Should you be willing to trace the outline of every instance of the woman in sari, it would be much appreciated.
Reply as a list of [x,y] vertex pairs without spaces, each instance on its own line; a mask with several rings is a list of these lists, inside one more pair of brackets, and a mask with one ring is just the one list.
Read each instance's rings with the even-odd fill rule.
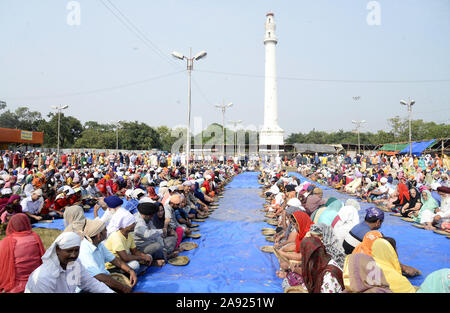
[[409,200],[401,209],[400,212],[401,213],[403,217],[409,217],[413,214],[419,211],[422,205],[421,201],[420,194],[416,188],[412,188],[409,192],[410,195]]
[[374,259],[370,256],[362,253],[353,253],[348,255],[345,261],[343,273],[343,281],[345,288],[344,293],[392,293],[389,287],[389,285],[380,267],[376,263]]
[[310,227],[313,223],[309,217],[304,211],[298,211],[293,213],[290,221],[294,226],[297,235],[294,243],[288,244],[284,246],[279,250],[274,248],[274,252],[278,259],[280,264],[280,270],[276,272],[280,278],[284,278],[286,274],[286,270],[289,268],[289,264],[291,261],[298,262],[302,260],[302,256],[300,252],[300,245],[303,239],[310,229]]
[[391,290],[395,293],[415,293],[416,291],[414,287],[405,276],[402,275],[402,271],[400,263],[396,252],[394,248],[391,243],[386,240],[382,238],[378,238],[373,242],[372,249],[372,256],[377,264],[382,270]]
[[403,183],[399,183],[397,188],[396,193],[398,196],[397,200],[388,205],[388,208],[392,210],[393,211],[397,211],[397,207],[402,207],[409,201],[410,197],[409,190],[407,186]]
[[426,229],[435,229],[432,225],[433,218],[435,214],[435,210],[440,207],[439,206],[438,202],[433,198],[429,190],[424,190],[421,194],[421,198],[422,206],[419,211],[412,212],[411,217],[416,223],[425,224],[428,228]]
[[338,265],[326,251],[325,247],[319,238],[315,237],[307,237],[301,243],[300,252],[303,258],[302,263],[297,267],[296,271],[301,272],[305,286],[309,293],[338,293],[342,292],[344,288],[342,272]]
[[20,203],[21,197],[18,195],[17,195],[14,194],[9,197],[7,202],[3,205],[0,206],[0,216],[6,209],[6,205],[11,205],[14,209],[15,213],[20,213],[22,212],[22,208]]
[[42,264],[41,257],[45,254],[45,249],[39,236],[31,230],[31,226],[28,216],[22,213],[18,213],[12,217],[8,224],[6,231],[6,236],[0,243],[0,292],[15,293],[20,293],[24,292],[26,284],[31,273]]

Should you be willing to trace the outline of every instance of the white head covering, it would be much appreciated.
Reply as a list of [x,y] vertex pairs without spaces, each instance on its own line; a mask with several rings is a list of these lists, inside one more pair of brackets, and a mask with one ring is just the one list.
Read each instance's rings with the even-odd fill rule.
[[107,234],[108,236],[118,230],[122,228],[125,228],[135,223],[136,221],[135,217],[127,210],[121,207],[113,214],[113,215],[107,227]]
[[58,277],[61,269],[60,262],[56,253],[56,249],[57,245],[60,249],[67,249],[79,246],[81,242],[82,238],[77,234],[73,232],[63,232],[58,236],[52,244],[46,251],[42,258],[43,263],[49,263],[51,266],[51,273],[54,277]]
[[291,198],[287,203],[288,206],[290,206],[298,208],[302,208],[302,206],[300,200],[297,198]]

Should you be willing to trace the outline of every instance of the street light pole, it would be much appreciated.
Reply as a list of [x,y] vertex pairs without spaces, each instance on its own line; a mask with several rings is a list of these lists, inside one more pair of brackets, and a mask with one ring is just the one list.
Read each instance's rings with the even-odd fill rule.
[[116,122],[114,121],[110,123],[116,127],[116,150],[120,149],[118,147],[118,131],[120,127],[120,122],[121,122],[120,120]]
[[359,130],[362,124],[366,122],[365,120],[359,121],[352,120],[352,123],[356,124],[356,127],[358,139],[358,154],[360,154],[360,134]]
[[233,124],[235,133],[235,157],[237,153],[238,157],[240,154],[238,151],[239,146],[237,140],[238,139],[237,132],[237,125],[243,122],[241,121],[243,120],[233,121],[229,121],[231,120],[227,121],[232,124]]
[[404,101],[406,100],[402,100],[399,102],[403,105],[407,105],[408,106],[408,110],[409,128],[409,152],[411,158],[412,153],[411,142],[412,138],[411,137],[411,120],[412,106],[415,102],[415,101],[410,99],[410,97],[408,97],[408,102]]
[[223,141],[222,145],[223,149],[223,154],[222,158],[225,165],[225,121],[225,110],[233,105],[232,103],[224,104],[224,100],[222,103],[222,105],[218,104],[214,105],[218,108],[221,109],[222,113],[222,118],[223,124],[222,122],[223,130]]
[[60,143],[59,145],[60,137],[60,119],[61,111],[68,108],[68,105],[60,105],[59,107],[57,106],[52,106],[52,108],[58,111],[58,118],[57,135],[57,159],[59,160],[59,150]]
[[188,79],[188,110],[187,117],[186,150],[186,178],[190,177],[189,176],[189,169],[190,147],[190,128],[191,106],[191,72],[193,69],[193,64],[194,60],[199,60],[207,55],[206,51],[202,51],[196,55],[197,56],[192,57],[192,48],[190,48],[190,52],[189,57],[187,57],[180,53],[175,51],[171,55],[181,60],[186,59],[187,63]]

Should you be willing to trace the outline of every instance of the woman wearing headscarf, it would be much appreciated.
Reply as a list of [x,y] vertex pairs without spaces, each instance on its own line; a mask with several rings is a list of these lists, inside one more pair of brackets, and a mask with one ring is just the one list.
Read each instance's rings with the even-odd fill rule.
[[343,202],[341,200],[335,199],[335,200],[331,202],[321,214],[314,219],[312,220],[316,223],[322,223],[330,226],[337,215],[339,211],[343,206]]
[[419,191],[415,188],[411,188],[409,192],[410,195],[409,200],[401,209],[400,212],[401,213],[403,217],[408,217],[412,215],[415,211],[419,211],[422,205],[421,201],[421,197]]
[[370,231],[365,234],[365,235],[362,242],[357,246],[355,248],[352,253],[361,253],[365,254],[369,256],[372,256],[372,246],[375,240],[379,239],[377,238],[381,238],[384,236],[378,231]]
[[450,293],[450,268],[445,268],[433,272],[428,275],[417,291],[417,293]]
[[342,269],[344,265],[346,255],[343,249],[342,245],[340,245],[337,239],[331,226],[321,223],[311,225],[309,232],[313,236],[317,237],[321,240],[325,247],[327,252],[331,257],[339,266]]
[[11,217],[6,230],[6,237],[0,243],[0,292],[15,293],[20,293],[24,292],[29,276],[34,270],[42,264],[41,256],[46,252],[39,236],[31,230],[31,225],[28,217],[24,213],[19,213]]
[[78,259],[81,237],[77,234],[73,232],[62,232],[55,240],[42,257],[42,264],[31,274],[25,287],[25,293],[76,293],[77,289],[93,293],[112,293],[113,291],[104,284],[90,275]]
[[319,238],[315,237],[307,237],[301,243],[300,252],[303,259],[300,267],[305,286],[309,293],[339,293],[343,291],[344,287],[342,275],[342,271],[339,266],[326,251],[325,247]]
[[426,224],[428,226],[432,226],[432,224],[433,218],[435,214],[435,210],[440,207],[439,206],[438,202],[433,198],[430,191],[428,190],[424,190],[421,194],[421,198],[422,206],[419,210],[412,213],[410,217],[414,220],[414,222],[422,224]]
[[278,259],[280,264],[280,271],[276,274],[283,278],[282,272],[288,269],[290,261],[298,262],[302,260],[302,256],[300,252],[300,246],[303,239],[310,229],[310,227],[313,223],[309,217],[304,211],[298,211],[293,213],[290,221],[293,223],[297,235],[294,243],[283,246],[280,250],[274,249],[274,252]]
[[87,220],[84,214],[84,212],[81,206],[75,205],[74,206],[70,206],[65,209],[64,216],[64,223],[66,227],[64,231],[65,232],[73,232],[78,233],[82,236],[86,223]]
[[402,207],[409,201],[410,197],[409,190],[407,186],[402,182],[400,182],[397,187],[396,193],[398,197],[395,201],[391,203],[388,207],[394,211],[396,211],[398,207]]
[[343,281],[345,288],[344,293],[392,293],[389,287],[389,285],[380,267],[376,263],[374,259],[370,256],[362,253],[354,253],[347,256],[344,266],[343,275]]
[[322,198],[323,197],[323,193],[322,189],[318,188],[315,188],[312,193],[306,199],[305,205],[304,206],[306,210],[306,213],[311,216],[320,206],[324,205],[327,201]]
[[[110,233],[104,244],[106,248],[112,252],[117,257],[118,257],[130,267],[138,274],[145,271],[151,264],[153,260],[151,256],[140,251],[136,248],[133,232],[136,225],[136,219],[130,212],[122,208],[114,214],[113,218],[117,221],[112,225],[113,220],[109,223],[108,227],[111,226],[108,231]],[[106,268],[110,271],[115,271],[116,267],[112,263],[107,263]]]
[[375,240],[372,246],[372,256],[377,264],[382,270],[391,290],[395,293],[415,293],[416,291],[414,287],[405,276],[403,276],[399,260],[396,252],[394,248],[391,243],[386,240],[381,238]]
[[22,212],[22,208],[20,203],[21,197],[18,195],[14,195],[14,194],[9,197],[7,202],[3,205],[0,206],[0,215],[5,211],[6,205],[11,205],[14,209],[15,213],[20,213]]
[[358,201],[354,199],[348,199],[343,207],[341,208],[331,224],[331,226],[333,229],[340,246],[342,246],[345,237],[348,233],[355,225],[359,224],[359,216],[358,211],[360,210],[360,206]]

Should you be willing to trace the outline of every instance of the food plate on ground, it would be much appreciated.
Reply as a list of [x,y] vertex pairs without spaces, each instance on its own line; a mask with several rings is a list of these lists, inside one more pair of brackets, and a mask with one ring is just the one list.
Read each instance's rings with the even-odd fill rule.
[[199,224],[191,224],[190,228],[194,228],[200,226]]
[[123,284],[129,287],[132,287],[132,285],[129,278],[123,274],[119,273],[112,273],[111,272],[110,277]]
[[273,242],[275,241],[273,240],[275,240],[273,236],[269,236],[265,237],[266,241]]
[[450,232],[449,232],[442,230],[434,230],[432,231],[438,234],[445,235],[450,235]]
[[199,233],[193,233],[189,235],[187,235],[187,237],[195,239],[197,239],[201,237],[201,234]]
[[192,221],[197,222],[203,222],[206,220],[202,219],[192,219]]
[[291,286],[285,289],[284,293],[308,293],[308,291],[305,287],[298,285],[300,286]]
[[262,235],[269,236],[276,234],[276,232],[273,228],[272,230],[266,230],[262,231]]
[[279,223],[275,220],[266,220],[266,223],[270,224],[268,225],[277,226],[278,224]]
[[183,250],[189,251],[198,247],[198,244],[197,244],[193,242],[189,241],[187,242],[182,242],[180,245],[181,248],[183,248]]
[[394,216],[403,216],[399,213],[392,213],[389,215]]
[[404,220],[403,221],[409,222],[413,222],[415,221],[411,218],[404,217],[400,219]]
[[424,229],[425,225],[414,223],[416,224],[412,224],[412,226],[419,228]]
[[199,231],[199,228],[191,228],[189,229],[193,232]]
[[176,257],[168,260],[168,262],[169,264],[177,266],[183,266],[188,264],[189,262],[189,258],[186,256],[178,256]]
[[262,228],[261,231],[266,231],[267,230],[271,231],[272,230],[276,230],[274,228],[270,228],[266,227],[267,228]]
[[264,246],[260,248],[261,251],[269,253],[273,253],[274,252],[273,247],[274,246]]
[[265,217],[272,218],[275,216],[271,213],[267,213],[266,215],[265,213]]

